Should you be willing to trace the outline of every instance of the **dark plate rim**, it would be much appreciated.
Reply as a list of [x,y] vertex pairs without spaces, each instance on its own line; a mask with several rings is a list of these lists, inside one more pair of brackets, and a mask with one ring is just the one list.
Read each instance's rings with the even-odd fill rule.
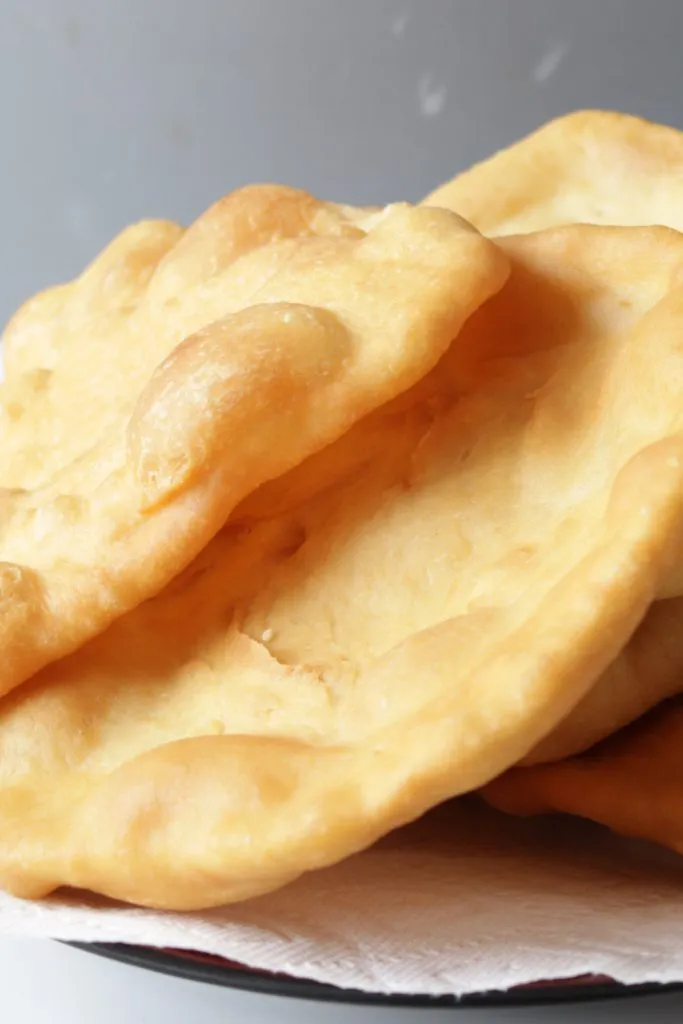
[[438,996],[376,993],[339,987],[329,984],[249,969],[215,958],[207,958],[185,951],[174,951],[121,943],[89,943],[72,941],[65,944],[85,952],[158,973],[253,993],[312,1001],[360,1005],[373,1005],[432,1008],[448,1006],[458,1008],[548,1005],[562,1003],[583,1003],[648,996],[683,990],[683,983],[626,985],[606,979],[589,978],[521,986],[505,991],[496,990],[459,997],[455,995]]

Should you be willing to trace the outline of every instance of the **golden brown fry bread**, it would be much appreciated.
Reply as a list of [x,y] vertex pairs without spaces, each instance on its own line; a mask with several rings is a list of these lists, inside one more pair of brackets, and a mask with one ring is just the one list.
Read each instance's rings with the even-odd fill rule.
[[521,761],[526,765],[558,761],[582,752],[632,722],[664,700],[683,692],[683,599],[677,598],[655,603],[623,650],[572,712]]
[[304,499],[287,477],[269,485],[273,507],[286,510],[266,519],[256,494],[235,511],[229,524],[175,582],[70,657],[51,666],[0,704],[0,882],[16,893],[35,898],[64,883],[155,907],[197,908],[252,896],[347,855],[448,797],[482,785],[525,755],[578,701],[620,650],[651,602],[665,588],[671,553],[683,516],[683,415],[677,386],[683,367],[681,344],[683,237],[666,230],[577,228],[504,240],[514,270],[508,286],[475,315],[437,368],[413,390],[354,428],[355,442],[370,438],[368,462],[361,473],[348,459],[347,436],[293,472],[306,491],[314,471],[337,483]]
[[582,756],[555,764],[513,769],[488,785],[481,793],[490,804],[509,813],[525,816],[555,812],[564,812],[587,818],[607,826],[620,834],[652,840],[683,853],[683,705],[679,702],[668,702]]
[[466,224],[448,212],[397,205],[380,212],[333,206],[289,188],[262,186],[239,190],[210,209],[185,233],[170,223],[144,223],[123,233],[76,282],[33,299],[10,323],[6,336],[7,380],[3,391],[0,523],[0,694],[7,691],[38,668],[69,651],[165,585],[204,547],[242,497],[334,440],[368,412],[410,387],[434,366],[473,309],[502,285],[508,272],[504,256]]
[[[574,222],[629,225],[660,223],[683,230],[683,132],[627,115],[601,111],[584,111],[561,117],[437,189],[425,202],[457,210],[486,232],[503,235]],[[677,639],[683,631],[683,605],[654,609],[625,651],[570,716],[525,759],[525,763],[552,761],[580,752],[637,717],[659,701],[683,689],[683,642]]]
[[545,125],[531,135],[437,188],[424,202],[456,210],[487,234],[506,235],[576,222],[615,225],[641,225],[660,224],[683,230],[683,132],[620,113],[590,110],[571,113]]

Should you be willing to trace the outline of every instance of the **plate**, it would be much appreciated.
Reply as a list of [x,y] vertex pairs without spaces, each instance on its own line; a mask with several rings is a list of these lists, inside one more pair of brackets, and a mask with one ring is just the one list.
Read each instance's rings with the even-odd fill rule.
[[160,949],[124,944],[70,942],[69,945],[87,952],[160,973],[230,988],[284,997],[346,1004],[425,1007],[446,1006],[469,1008],[476,1006],[526,1006],[557,1003],[572,1003],[644,996],[683,990],[683,984],[659,984],[623,985],[601,976],[588,976],[560,981],[542,982],[521,986],[505,991],[493,991],[463,996],[391,995],[339,988],[335,986],[257,970],[210,955],[171,949]]

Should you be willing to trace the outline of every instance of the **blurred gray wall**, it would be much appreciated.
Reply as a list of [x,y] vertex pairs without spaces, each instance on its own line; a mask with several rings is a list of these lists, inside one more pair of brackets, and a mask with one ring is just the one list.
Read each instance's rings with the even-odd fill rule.
[[185,222],[225,191],[247,181],[274,180],[303,186],[326,197],[365,203],[417,197],[461,168],[565,110],[588,105],[623,109],[683,126],[683,0],[475,0],[0,0],[1,247],[0,320],[35,289],[73,275],[126,223],[144,216],[169,216]]

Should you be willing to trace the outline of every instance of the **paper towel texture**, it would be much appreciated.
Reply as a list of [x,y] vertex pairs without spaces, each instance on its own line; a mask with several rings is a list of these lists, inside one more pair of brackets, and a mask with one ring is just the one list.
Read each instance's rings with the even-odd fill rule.
[[387,993],[462,994],[590,973],[606,975],[626,983],[683,981],[683,860],[653,847],[620,840],[597,827],[565,819],[522,821],[504,818],[471,800],[441,807],[416,824],[390,836],[376,846],[332,868],[310,874],[278,892],[228,908],[201,913],[157,913],[125,907],[80,894],[61,895],[37,904],[0,896],[0,933],[74,940],[120,942],[181,948],[215,954],[252,967],[364,990]]

